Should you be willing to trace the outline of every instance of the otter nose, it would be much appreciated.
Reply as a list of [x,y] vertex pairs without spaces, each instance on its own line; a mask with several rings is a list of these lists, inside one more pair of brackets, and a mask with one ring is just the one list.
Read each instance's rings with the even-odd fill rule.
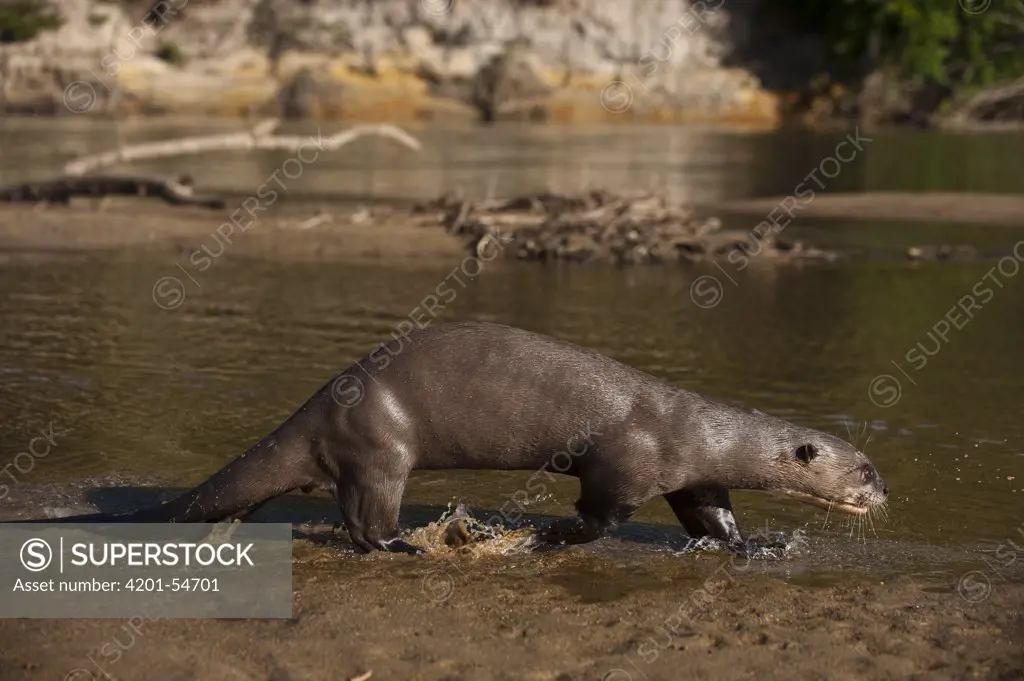
[[889,489],[887,485],[883,485],[882,494],[887,497],[889,494]]

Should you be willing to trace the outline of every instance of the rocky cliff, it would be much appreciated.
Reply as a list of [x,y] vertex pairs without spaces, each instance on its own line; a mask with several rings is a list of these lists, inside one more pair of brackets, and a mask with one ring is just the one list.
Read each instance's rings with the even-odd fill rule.
[[568,123],[645,121],[729,123],[767,127],[777,123],[778,103],[748,71],[725,66],[738,19],[723,0],[417,0],[164,0],[131,13],[131,5],[93,0],[62,0],[58,6],[64,22],[58,29],[44,31],[30,41],[2,46],[3,106],[11,112],[94,115],[118,113],[247,116],[279,115],[291,118],[410,121],[415,120],[530,120]]

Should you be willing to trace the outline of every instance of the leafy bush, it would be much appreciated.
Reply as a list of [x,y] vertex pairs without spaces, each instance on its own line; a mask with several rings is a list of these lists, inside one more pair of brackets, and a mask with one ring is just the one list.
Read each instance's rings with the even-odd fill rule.
[[12,43],[33,40],[41,31],[58,29],[62,24],[63,20],[59,13],[44,0],[0,0],[0,43]]
[[987,0],[814,0],[795,3],[786,0],[766,0],[772,11],[787,18],[797,28],[824,35],[830,42],[835,73],[840,76],[861,75],[869,65],[893,67],[907,79],[922,79],[954,88],[962,86],[977,87],[1024,75],[1024,11],[1020,3],[997,3]]

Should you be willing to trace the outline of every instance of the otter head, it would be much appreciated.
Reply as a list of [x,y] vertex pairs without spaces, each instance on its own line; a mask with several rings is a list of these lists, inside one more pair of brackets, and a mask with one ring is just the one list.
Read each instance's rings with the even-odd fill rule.
[[785,446],[778,454],[782,476],[778,485],[783,493],[798,500],[830,510],[836,510],[855,515],[865,514],[874,507],[884,504],[889,492],[887,485],[868,458],[854,446],[834,436],[808,429],[796,429],[786,440]]

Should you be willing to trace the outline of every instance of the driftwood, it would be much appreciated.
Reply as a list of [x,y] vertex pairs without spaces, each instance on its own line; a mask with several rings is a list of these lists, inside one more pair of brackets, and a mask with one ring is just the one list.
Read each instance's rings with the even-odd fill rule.
[[937,119],[939,127],[946,129],[969,129],[974,128],[995,129],[999,128],[1018,129],[1024,124],[1024,78],[1017,81],[987,88],[975,94],[959,104],[948,114]]
[[128,146],[118,149],[77,159],[65,165],[64,173],[71,176],[82,175],[120,163],[128,163],[143,160],[218,151],[279,150],[298,151],[309,147],[311,139],[316,141],[316,149],[333,151],[362,137],[371,135],[387,137],[417,152],[421,147],[420,142],[399,128],[386,124],[359,125],[326,138],[316,135],[272,135],[280,123],[279,119],[265,119],[246,132],[185,138]]
[[169,204],[177,206],[198,206],[213,209],[223,209],[227,203],[222,199],[210,196],[199,196],[192,193],[191,178],[184,176],[175,181],[156,177],[128,176],[63,176],[51,180],[35,182],[0,188],[0,202],[18,202],[68,204],[72,197],[103,197],[116,195],[121,196],[157,197]]
[[92,175],[94,171],[120,163],[215,151],[286,150],[298,153],[304,150],[334,151],[364,136],[373,135],[387,137],[413,150],[419,150],[422,146],[414,137],[394,126],[385,124],[356,126],[326,138],[319,135],[272,135],[281,121],[268,119],[260,122],[247,132],[199,137],[191,137],[123,147],[118,149],[77,159],[65,165],[63,175],[53,179],[0,188],[0,202],[22,202],[68,204],[73,197],[137,196],[162,198],[166,203],[177,206],[198,206],[214,209],[225,208],[226,202],[218,197],[193,195],[191,179],[185,176],[176,180],[146,176],[122,175]]
[[622,264],[637,264],[711,261],[724,259],[737,250],[748,254],[751,259],[793,260],[800,259],[833,259],[836,255],[784,239],[777,232],[760,235],[745,230],[722,230],[718,218],[700,217],[691,209],[669,204],[659,197],[647,194],[617,195],[603,191],[593,191],[569,197],[548,193],[505,199],[466,200],[453,192],[414,208],[425,223],[443,225],[449,232],[466,238],[471,251],[478,254],[497,239],[504,245],[503,252],[525,260],[601,261]]

